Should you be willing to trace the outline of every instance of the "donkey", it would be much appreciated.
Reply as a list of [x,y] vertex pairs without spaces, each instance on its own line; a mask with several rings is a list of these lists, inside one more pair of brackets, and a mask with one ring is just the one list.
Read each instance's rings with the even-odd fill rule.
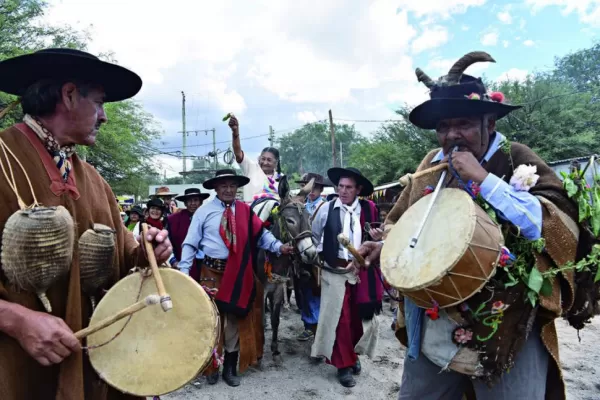
[[[266,319],[265,305],[267,300],[271,301],[270,313],[272,333],[271,351],[275,360],[280,362],[280,353],[278,347],[278,332],[281,311],[286,294],[286,287],[293,274],[299,274],[300,263],[311,264],[315,262],[318,256],[310,225],[309,215],[304,206],[304,200],[307,194],[312,190],[313,182],[308,183],[295,197],[290,195],[289,185],[285,176],[279,181],[279,194],[281,202],[271,198],[265,198],[255,201],[252,206],[253,211],[268,225],[270,222],[270,229],[273,235],[285,243],[291,241],[297,253],[292,256],[283,256],[279,257],[274,253],[267,252],[263,250],[259,251],[257,261],[259,279],[263,282],[264,288],[263,319]],[[263,270],[266,261],[271,266],[270,270]]]

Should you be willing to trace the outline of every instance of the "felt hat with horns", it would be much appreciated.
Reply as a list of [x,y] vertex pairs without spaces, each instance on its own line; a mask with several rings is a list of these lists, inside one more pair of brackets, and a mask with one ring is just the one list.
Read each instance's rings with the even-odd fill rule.
[[512,111],[521,107],[504,103],[504,95],[497,93],[488,94],[487,90],[482,80],[463,73],[469,66],[477,62],[496,62],[487,52],[475,51],[462,56],[450,69],[448,74],[435,81],[419,68],[415,71],[418,80],[430,89],[430,99],[413,109],[409,116],[409,120],[416,126],[425,129],[435,129],[440,121],[446,119],[482,116],[488,114],[494,114],[497,120],[507,115]]

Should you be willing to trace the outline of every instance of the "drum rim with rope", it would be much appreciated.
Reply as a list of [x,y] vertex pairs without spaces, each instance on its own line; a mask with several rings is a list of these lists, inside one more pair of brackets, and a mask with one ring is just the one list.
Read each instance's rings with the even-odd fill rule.
[[[401,258],[402,244],[398,242],[401,238],[406,240],[405,248],[409,248],[409,240],[413,227],[407,228],[406,224],[420,211],[429,203],[428,195],[411,205],[389,232],[381,252],[380,260],[382,273],[388,283],[415,302],[419,307],[425,308],[434,307],[445,308],[457,305],[467,300],[481,290],[495,274],[504,241],[500,226],[494,223],[481,207],[474,202],[469,194],[460,189],[452,188],[446,188],[441,191],[440,198],[433,208],[432,214],[439,206],[439,202],[452,198],[459,199],[469,205],[469,210],[465,211],[473,218],[468,224],[471,230],[468,235],[471,239],[455,249],[460,248],[460,252],[456,251],[457,258],[448,263],[447,269],[440,268],[437,275],[433,278],[424,280],[410,286],[405,285],[407,274],[402,274],[397,263]],[[441,285],[451,272],[469,253],[473,253],[473,257],[479,264],[481,271],[481,276],[470,276],[482,283],[474,286],[466,296],[458,289],[453,280],[449,279],[456,290],[457,299],[453,300],[444,300],[443,296],[450,297],[427,289],[437,285]],[[473,239],[479,225],[489,237],[498,242],[497,247],[486,249],[496,253],[493,257],[487,257],[486,263],[482,264],[475,253],[468,251],[470,247],[474,246]],[[429,301],[414,296],[422,290],[429,297]],[[492,232],[481,225],[480,219],[494,228]],[[487,262],[492,258],[492,265],[487,266]],[[422,236],[421,242],[427,240],[426,236]],[[430,219],[428,224],[436,223]]]
[[[163,395],[178,390],[196,378],[213,360],[215,349],[218,345],[221,326],[219,312],[213,300],[198,283],[188,276],[173,269],[161,268],[160,273],[166,288],[172,296],[173,308],[166,313],[159,307],[149,307],[108,327],[88,336],[86,347],[92,367],[104,382],[121,392],[133,395],[150,397]],[[90,325],[152,293],[156,293],[156,287],[147,270],[131,274],[117,282],[104,296],[98,304],[90,321]],[[144,351],[144,347],[155,350],[155,354],[159,359],[140,365],[130,361],[132,354],[137,355]],[[162,347],[162,356],[156,346],[157,336],[144,335],[147,329],[140,332],[131,330],[137,324],[138,328],[150,327],[160,334],[160,343]],[[131,346],[124,346],[122,341],[117,347],[113,342],[133,338]],[[161,325],[161,318],[174,324],[169,330]],[[185,324],[178,323],[173,320],[178,317],[185,320]],[[168,375],[164,378],[159,379],[166,370]],[[120,298],[125,298],[124,304],[119,302]],[[128,350],[135,345],[135,352]],[[123,357],[122,361],[117,360],[118,355]],[[137,373],[131,369],[138,367]],[[176,370],[179,375],[173,377]],[[186,336],[184,327],[188,328]],[[203,313],[201,307],[206,309]]]

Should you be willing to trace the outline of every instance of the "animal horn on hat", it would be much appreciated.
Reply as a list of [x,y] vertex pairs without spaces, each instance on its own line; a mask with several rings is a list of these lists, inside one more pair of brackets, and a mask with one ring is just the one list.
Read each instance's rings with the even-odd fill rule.
[[417,67],[415,71],[418,81],[423,83],[426,86],[431,89],[435,86],[435,84],[434,80],[429,77],[424,71]]
[[488,53],[481,51],[474,51],[466,54],[457,61],[450,69],[447,75],[447,79],[446,79],[449,84],[456,84],[459,82],[460,78],[466,69],[473,64],[479,62],[496,62]]

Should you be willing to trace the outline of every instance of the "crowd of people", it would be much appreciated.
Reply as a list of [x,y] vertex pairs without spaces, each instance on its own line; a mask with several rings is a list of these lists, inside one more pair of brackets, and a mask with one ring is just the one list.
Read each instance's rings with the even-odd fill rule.
[[[297,237],[283,243],[253,211],[252,204],[266,197],[284,203],[279,186],[283,181],[278,150],[272,147],[264,148],[257,160],[247,156],[241,148],[238,120],[233,116],[229,121],[235,158],[243,173],[221,169],[202,186],[217,193],[208,203],[208,195],[199,188],[186,189],[185,194],[165,193],[167,202],[155,197],[143,209],[135,205],[123,222],[113,192],[94,168],[80,159],[74,151],[74,145],[92,146],[102,124],[108,121],[102,104],[133,97],[143,85],[137,74],[78,50],[49,49],[0,62],[0,90],[20,97],[25,119],[0,133],[0,158],[7,183],[0,185],[0,227],[4,228],[11,215],[26,212],[28,206],[64,207],[73,218],[76,238],[97,223],[111,228],[115,235],[115,263],[110,268],[115,280],[123,278],[132,268],[148,266],[147,254],[140,245],[140,222],[150,226],[145,239],[153,243],[155,259],[188,275],[209,289],[223,321],[217,351],[223,355],[223,365],[211,364],[204,372],[210,384],[216,384],[221,376],[229,386],[240,386],[240,373],[263,357],[264,340],[262,283],[256,276],[265,266],[255,264],[259,248],[279,257],[294,257]],[[326,178],[312,171],[302,176],[304,211],[310,215],[309,234],[315,248],[300,250],[304,264],[320,268],[317,274],[299,271],[294,278],[297,302],[304,327],[297,340],[313,340],[311,356],[335,367],[340,385],[351,388],[362,369],[359,355],[374,356],[384,292],[398,298],[397,320],[392,324],[400,341],[407,349],[398,399],[461,399],[463,395],[481,399],[565,399],[554,320],[571,307],[577,286],[572,274],[557,274],[551,281],[551,290],[536,307],[529,306],[524,285],[484,287],[490,298],[478,303],[483,294],[444,309],[419,307],[408,297],[400,296],[387,285],[379,267],[381,251],[392,228],[415,202],[430,194],[440,171],[421,181],[411,181],[391,208],[379,207],[369,199],[374,185],[357,168],[329,168]],[[577,238],[572,240],[571,225],[577,226],[577,208],[554,173],[529,147],[506,140],[495,128],[496,121],[516,109],[497,94],[489,94],[482,80],[463,73],[473,62],[492,61],[488,54],[477,52],[462,57],[444,77],[434,81],[418,68],[416,77],[430,89],[430,99],[413,110],[408,118],[416,127],[435,130],[440,147],[429,151],[417,171],[448,162],[451,173],[442,181],[445,187],[462,189],[485,201],[506,231],[529,240],[546,239],[546,249],[533,260],[541,268],[575,260]],[[92,312],[80,288],[79,257],[72,257],[69,274],[53,282],[47,293],[54,310],[47,313],[34,293],[9,283],[10,276],[0,275],[0,398],[8,400],[35,399],[125,399],[131,397],[105,385],[91,367],[74,332],[86,326]],[[452,368],[453,358],[461,348],[475,348],[477,373]],[[515,169],[523,165],[536,166],[536,174],[525,190],[512,184]],[[335,187],[335,194],[323,199],[322,192],[327,185]],[[470,322],[457,327],[454,322],[461,316]],[[171,198],[184,203],[185,207],[178,211]],[[485,341],[472,332],[488,332]],[[243,188],[243,200],[236,199],[238,188]],[[492,334],[488,317],[496,318]],[[347,238],[349,245],[339,241],[340,234]],[[356,254],[366,258],[363,265]]]

